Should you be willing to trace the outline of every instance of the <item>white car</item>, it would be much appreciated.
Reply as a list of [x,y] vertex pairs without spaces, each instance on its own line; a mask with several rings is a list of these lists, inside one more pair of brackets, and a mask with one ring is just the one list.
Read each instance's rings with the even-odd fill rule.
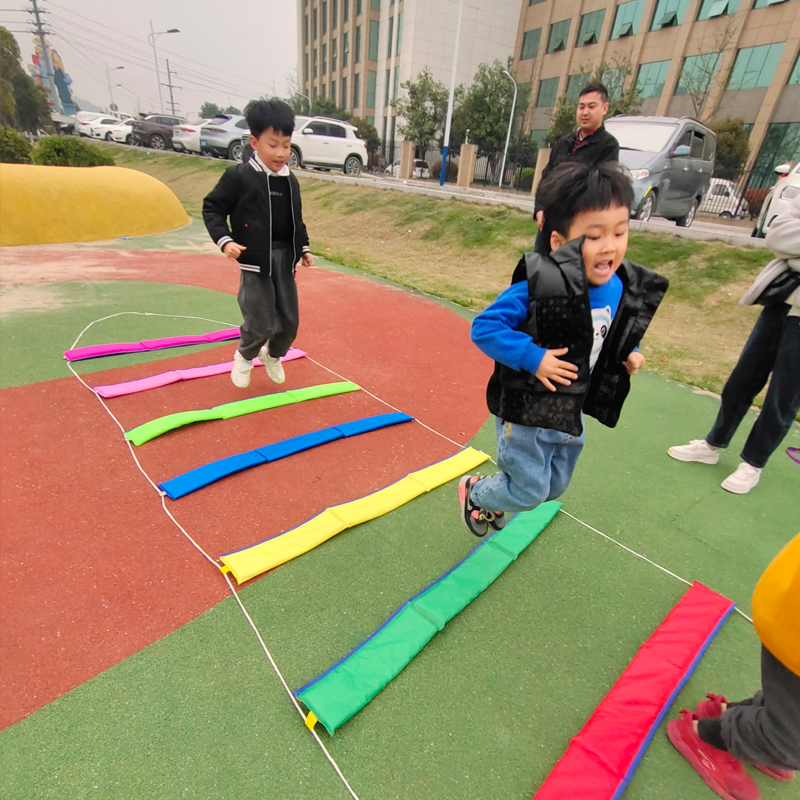
[[775,217],[787,210],[790,202],[800,194],[800,161],[793,168],[788,164],[783,164],[776,167],[774,171],[781,176],[775,185],[771,188],[764,201],[755,227],[752,233],[753,237],[764,238]]
[[715,214],[727,218],[745,218],[749,213],[749,204],[743,197],[739,188],[733,181],[712,177],[706,194],[698,211]]
[[[415,159],[412,175],[413,178],[431,178],[430,168],[424,160],[419,159]],[[385,173],[394,177],[398,177],[400,173],[400,159],[398,159],[385,169]]]
[[298,117],[291,140],[292,151],[289,162],[289,167],[309,167],[342,170],[345,174],[359,175],[368,158],[365,141],[357,137],[357,129],[347,122],[323,117],[312,117],[302,124],[297,124],[303,117]]
[[[105,117],[101,116],[96,119],[91,121],[89,125],[89,135],[93,138],[104,139],[110,141],[112,138],[111,132],[122,124],[120,120],[112,117]],[[127,132],[130,133],[130,126],[128,126]]]
[[116,126],[110,128],[108,133],[105,138],[107,140],[129,144],[131,143],[133,123],[134,119],[130,118],[122,122],[118,122]]
[[212,118],[203,118],[195,121],[182,124],[173,128],[173,149],[179,152],[185,152],[201,154],[200,137],[201,127],[206,124],[212,121]]
[[81,136],[91,137],[90,129],[92,122],[104,116],[101,113],[78,111],[75,116],[76,122],[75,129],[75,133]]

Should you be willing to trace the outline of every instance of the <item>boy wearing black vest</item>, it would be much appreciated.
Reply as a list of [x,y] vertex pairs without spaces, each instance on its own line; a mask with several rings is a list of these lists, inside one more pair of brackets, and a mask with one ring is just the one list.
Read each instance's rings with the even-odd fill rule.
[[498,472],[491,477],[465,476],[458,484],[462,518],[468,529],[479,538],[505,525],[505,512],[527,511],[562,494],[567,487],[584,443],[583,412],[613,428],[630,387],[630,378],[645,362],[637,347],[669,285],[666,279],[625,259],[630,209],[634,194],[628,177],[613,163],[594,165],[566,163],[557,166],[541,183],[538,191],[550,236],[550,256],[527,252],[516,267],[511,286],[473,321],[471,340],[497,363],[487,389],[487,405],[496,418]]
[[225,255],[239,264],[240,280],[238,299],[243,318],[240,343],[235,353],[231,377],[235,387],[245,388],[249,385],[254,356],[258,355],[270,379],[283,384],[285,376],[281,361],[296,337],[299,321],[295,271],[298,261],[309,267],[313,265],[306,228],[303,222],[299,183],[288,167],[294,123],[294,114],[290,106],[279,100],[251,101],[245,109],[245,117],[251,133],[250,142],[253,151],[249,160],[227,169],[216,186],[203,201],[203,218],[209,234]]

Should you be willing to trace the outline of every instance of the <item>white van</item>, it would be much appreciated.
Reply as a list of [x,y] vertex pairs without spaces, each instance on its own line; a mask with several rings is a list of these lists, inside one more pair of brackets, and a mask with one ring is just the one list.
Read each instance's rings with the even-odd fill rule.
[[733,181],[712,177],[708,190],[698,211],[715,214],[727,218],[745,218],[749,213],[749,204],[743,197],[739,188]]

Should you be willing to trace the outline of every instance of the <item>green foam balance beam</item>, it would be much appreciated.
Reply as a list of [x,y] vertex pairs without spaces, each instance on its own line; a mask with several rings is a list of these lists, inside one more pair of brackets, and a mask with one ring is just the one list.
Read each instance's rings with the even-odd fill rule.
[[407,601],[379,628],[352,651],[318,677],[294,692],[331,734],[361,709],[405,667],[446,624],[489,586],[547,526],[562,505],[551,500],[530,511],[516,515],[502,530],[495,533],[473,549],[467,557],[421,592]]
[[208,409],[175,413],[152,420],[125,433],[125,438],[137,446],[172,430],[199,421],[227,419],[281,406],[360,390],[359,386],[352,382],[344,381],[319,385],[251,398],[222,405]]

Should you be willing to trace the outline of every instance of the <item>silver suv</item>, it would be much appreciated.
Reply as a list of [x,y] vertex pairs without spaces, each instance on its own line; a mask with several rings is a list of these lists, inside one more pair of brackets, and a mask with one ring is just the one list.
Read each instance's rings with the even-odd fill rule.
[[310,167],[342,170],[345,174],[358,175],[368,160],[366,143],[358,137],[356,128],[348,122],[324,117],[305,119],[303,124],[296,124],[295,130],[292,136],[292,152],[289,162],[289,167]]

